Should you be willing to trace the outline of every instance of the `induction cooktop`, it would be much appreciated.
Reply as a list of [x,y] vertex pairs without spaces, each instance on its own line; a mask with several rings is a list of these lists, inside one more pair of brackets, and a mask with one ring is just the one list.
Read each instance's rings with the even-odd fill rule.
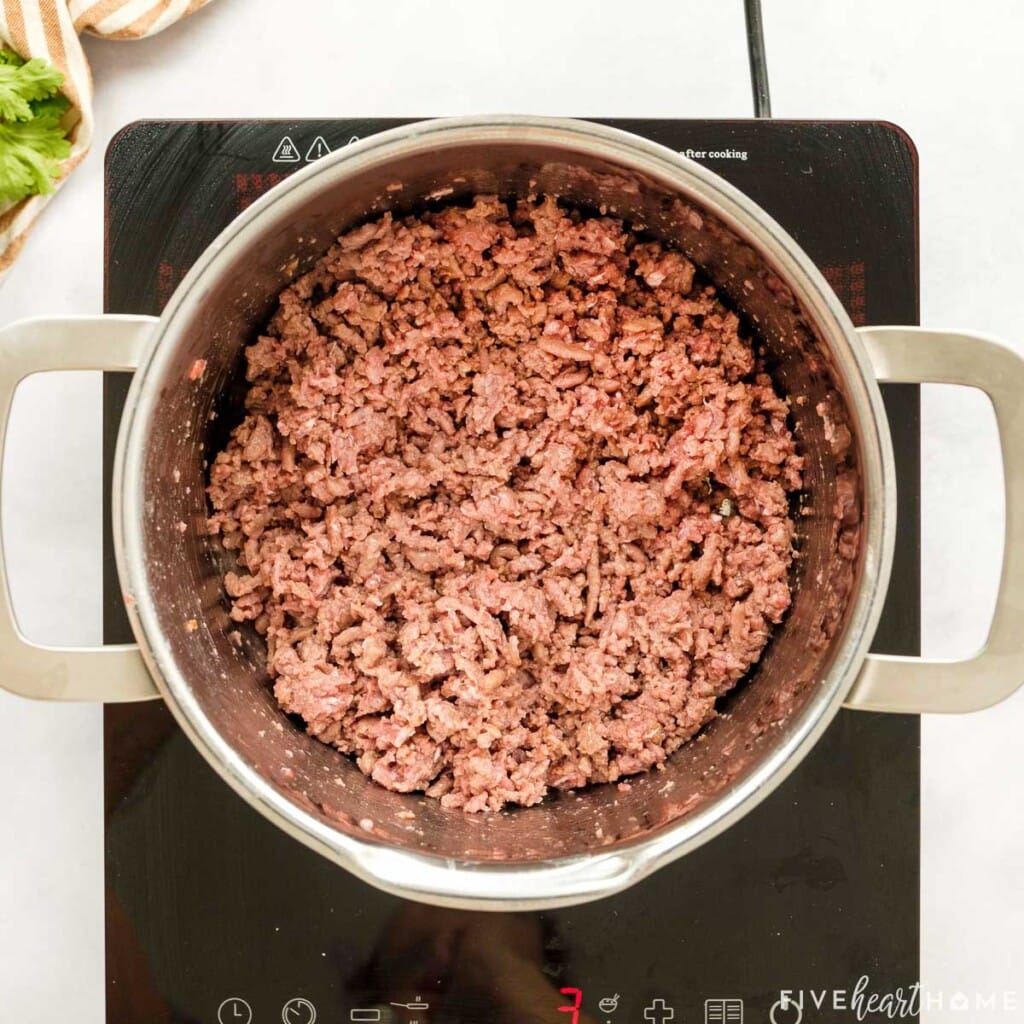
[[[414,1024],[679,1024],[853,1020],[833,999],[816,1006],[815,992],[910,989],[919,976],[919,719],[843,710],[806,760],[766,801],[719,837],[617,897],[550,913],[492,914],[442,910],[403,901],[373,889],[282,833],[230,791],[189,743],[161,702],[105,707],[107,1021],[111,1024],[297,1024],[367,1022]],[[869,122],[621,120],[605,122],[633,131],[698,160],[742,189],[781,223],[819,265],[857,323],[918,323],[917,166],[912,142],[892,125]],[[158,314],[191,263],[236,214],[285,177],[328,152],[405,121],[343,118],[326,120],[134,123],[114,138],[106,157],[105,309],[117,313]],[[897,456],[900,511],[894,575],[873,650],[908,655],[919,653],[918,387],[886,384],[883,389]],[[131,641],[113,560],[106,508],[104,638],[110,643]],[[104,385],[106,491],[127,376],[108,373]]]

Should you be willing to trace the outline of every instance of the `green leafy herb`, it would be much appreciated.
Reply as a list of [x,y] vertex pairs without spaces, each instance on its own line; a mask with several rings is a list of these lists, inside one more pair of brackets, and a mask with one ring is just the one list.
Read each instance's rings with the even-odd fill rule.
[[11,51],[0,50],[0,203],[14,203],[28,196],[52,192],[60,172],[59,162],[69,156],[71,147],[61,121],[70,104],[59,91],[64,76],[53,66],[38,57],[27,61]]

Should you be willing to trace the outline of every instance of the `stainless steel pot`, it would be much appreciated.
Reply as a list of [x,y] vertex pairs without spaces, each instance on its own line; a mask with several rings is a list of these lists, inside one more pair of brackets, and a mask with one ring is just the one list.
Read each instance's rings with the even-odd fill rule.
[[[619,891],[718,834],[757,804],[797,765],[842,706],[888,711],[967,711],[1001,701],[1024,679],[1024,382],[1024,360],[1000,342],[972,334],[892,327],[855,331],[835,295],[794,241],[750,200],[703,167],[632,135],[587,123],[523,117],[431,121],[410,125],[345,148],[295,174],[236,219],[207,250],[176,291],[161,318],[103,317],[20,322],[0,333],[0,430],[19,380],[36,371],[59,369],[137,369],[119,436],[113,503],[119,572],[138,647],[57,650],[28,643],[17,629],[0,565],[0,685],[30,697],[72,700],[133,700],[162,696],[195,745],[232,787],[274,823],[371,884],[412,899],[479,909],[540,908],[582,902]],[[614,212],[686,251],[758,329],[788,393],[806,398],[793,406],[794,429],[807,457],[807,497],[794,605],[759,666],[701,738],[678,751],[665,770],[636,778],[626,792],[605,785],[507,814],[464,816],[418,796],[393,794],[377,787],[336,751],[312,739],[278,710],[269,691],[259,638],[253,634],[234,644],[220,577],[223,555],[205,534],[204,472],[213,430],[236,414],[242,348],[265,320],[281,287],[312,264],[339,231],[388,209],[406,213],[431,195],[522,194],[534,189]],[[991,396],[1001,433],[1006,481],[1007,539],[998,605],[985,650],[965,661],[945,662],[867,655],[888,585],[897,509],[892,453],[877,380],[950,382],[981,387]],[[848,534],[843,555],[834,530],[837,473],[849,462],[859,475],[859,525]],[[846,453],[825,420],[853,437]],[[189,372],[198,358],[207,364],[199,381]]]

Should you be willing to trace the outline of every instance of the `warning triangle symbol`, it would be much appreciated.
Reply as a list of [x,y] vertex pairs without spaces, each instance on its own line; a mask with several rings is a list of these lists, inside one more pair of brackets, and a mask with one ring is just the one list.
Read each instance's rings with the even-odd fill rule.
[[317,136],[307,151],[305,158],[307,162],[316,160],[328,155],[331,151],[330,147],[326,142],[322,136]]
[[286,163],[299,162],[301,158],[299,151],[295,144],[289,136],[284,136],[279,143],[273,155],[272,160],[277,163]]

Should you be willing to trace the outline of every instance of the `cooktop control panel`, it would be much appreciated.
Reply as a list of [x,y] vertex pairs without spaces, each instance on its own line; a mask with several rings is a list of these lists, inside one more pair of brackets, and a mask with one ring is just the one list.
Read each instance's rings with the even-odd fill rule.
[[[533,1024],[551,1020],[555,1024],[613,1024],[642,1021],[646,1024],[680,1024],[694,1020],[709,1024],[740,1024],[766,1021],[770,1024],[800,1024],[804,1021],[843,1019],[836,1015],[847,1012],[852,1020],[918,1020],[922,1000],[919,983],[889,991],[872,990],[870,976],[862,975],[851,988],[780,990],[764,1015],[739,996],[705,998],[702,1016],[678,1015],[674,1001],[654,996],[644,1005],[634,1005],[617,991],[595,996],[571,985],[553,989],[547,1015],[540,1006],[527,1007],[524,1015],[514,1013],[515,996],[509,993],[509,1014],[498,1018],[451,1015],[450,1008],[440,1018],[430,1000],[417,994],[407,1001],[393,1000],[385,1004],[352,1005],[340,1019],[332,1014],[329,1020],[343,1020],[355,1024],[428,1024],[433,1020],[459,1020],[492,1019]],[[283,1024],[313,1024],[322,1018],[314,1002],[304,997],[291,997],[282,1004],[280,1018]],[[217,1024],[252,1024],[257,1018],[252,1005],[241,996],[231,996],[217,1007]]]

